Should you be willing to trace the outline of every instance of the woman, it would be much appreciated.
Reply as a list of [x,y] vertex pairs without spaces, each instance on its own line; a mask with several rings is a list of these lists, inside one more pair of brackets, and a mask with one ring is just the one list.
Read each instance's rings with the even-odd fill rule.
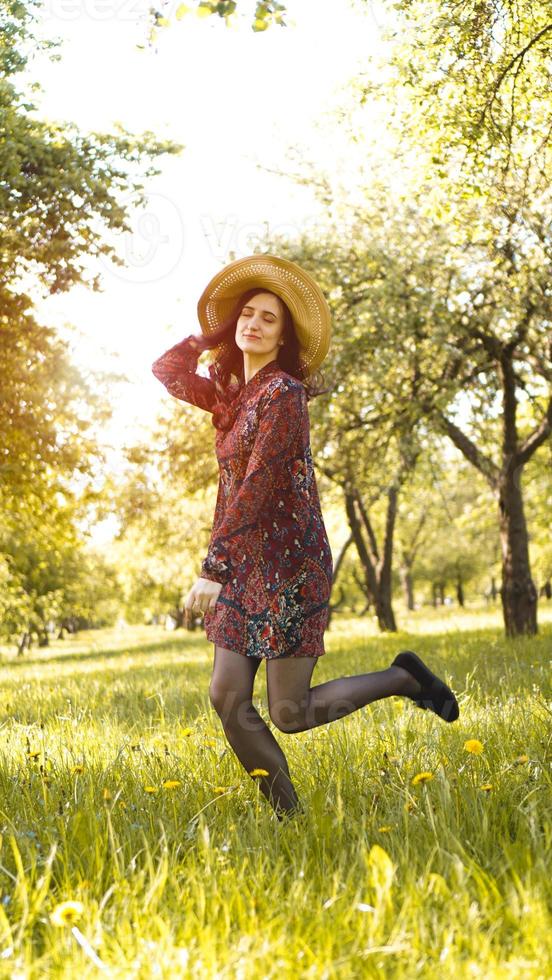
[[[400,652],[386,670],[334,679],[311,689],[311,677],[318,658],[323,655],[333,571],[331,551],[321,511],[311,452],[307,400],[321,391],[310,383],[329,348],[331,318],[328,304],[313,278],[293,262],[267,254],[250,256],[230,263],[212,278],[197,303],[203,338],[190,335],[153,362],[152,371],[172,395],[210,412],[217,430],[215,442],[219,469],[219,485],[210,544],[198,578],[185,600],[187,624],[193,609],[203,612],[207,638],[214,643],[214,666],[209,693],[230,744],[246,771],[265,770],[259,785],[280,819],[301,809],[289,772],[287,761],[274,736],[252,704],[254,681],[261,660],[266,660],[269,714],[276,727],[284,733],[301,732],[340,718],[376,700],[394,695],[404,696],[452,723],[460,713],[454,693],[411,651]],[[218,348],[207,378],[195,373],[200,351]]]

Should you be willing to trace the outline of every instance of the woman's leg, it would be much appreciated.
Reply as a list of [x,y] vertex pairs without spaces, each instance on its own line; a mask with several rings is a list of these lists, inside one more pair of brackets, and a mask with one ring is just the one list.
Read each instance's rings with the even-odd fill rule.
[[270,717],[279,730],[289,733],[301,732],[341,718],[376,700],[395,695],[409,696],[418,693],[422,687],[405,668],[393,665],[383,670],[362,674],[337,678],[311,688],[309,683],[318,658],[306,657],[267,660],[267,683]]
[[269,776],[251,777],[259,780],[261,790],[275,810],[279,818],[299,808],[299,801],[290,777],[287,760],[273,734],[252,704],[254,681],[261,659],[246,657],[229,649],[215,645],[214,667],[209,690],[210,700],[220,718],[228,741],[242,765],[249,773],[256,768],[267,769]]

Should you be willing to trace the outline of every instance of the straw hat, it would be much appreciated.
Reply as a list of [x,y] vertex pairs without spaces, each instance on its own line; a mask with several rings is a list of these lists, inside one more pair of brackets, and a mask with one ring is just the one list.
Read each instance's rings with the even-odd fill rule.
[[329,349],[331,326],[331,313],[327,302],[320,288],[311,275],[294,262],[269,254],[256,254],[232,261],[211,279],[198,301],[198,316],[202,331],[206,335],[218,328],[224,319],[230,314],[239,295],[254,286],[272,291],[284,300],[290,310],[301,351],[300,358],[306,374],[311,374],[320,366]]

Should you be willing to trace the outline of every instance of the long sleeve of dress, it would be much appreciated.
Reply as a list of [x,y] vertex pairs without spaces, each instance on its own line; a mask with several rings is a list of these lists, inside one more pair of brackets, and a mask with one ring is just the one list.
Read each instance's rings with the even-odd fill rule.
[[215,382],[196,373],[197,363],[201,353],[189,343],[194,340],[194,335],[191,335],[170,348],[155,361],[152,366],[152,371],[154,375],[166,388],[169,393],[180,400],[185,401],[212,413],[218,398],[218,394]]
[[268,394],[260,414],[258,429],[244,477],[237,490],[230,495],[223,518],[213,535],[208,553],[201,566],[201,576],[223,584],[231,577],[233,563],[239,564],[244,552],[245,540],[252,530],[259,516],[265,510],[273,492],[279,488],[284,491],[289,482],[290,461],[297,455],[307,405],[306,392],[301,384],[291,384],[284,380]]

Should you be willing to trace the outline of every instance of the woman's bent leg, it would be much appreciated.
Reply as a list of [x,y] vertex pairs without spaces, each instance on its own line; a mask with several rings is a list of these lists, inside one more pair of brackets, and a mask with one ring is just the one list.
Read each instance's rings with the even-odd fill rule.
[[341,718],[376,700],[395,695],[408,696],[417,692],[421,687],[405,669],[393,665],[383,670],[362,674],[337,678],[311,688],[310,681],[317,659],[309,657],[270,660],[267,664],[267,682],[270,716],[275,725],[283,732],[296,733],[308,730]]
[[261,660],[243,656],[229,649],[215,645],[215,662],[209,690],[210,700],[221,720],[227,740],[241,763],[248,773],[255,769],[265,769],[269,776],[251,777],[259,781],[261,790],[276,812],[279,818],[299,808],[299,801],[291,780],[286,758],[274,736],[252,703],[254,680]]

